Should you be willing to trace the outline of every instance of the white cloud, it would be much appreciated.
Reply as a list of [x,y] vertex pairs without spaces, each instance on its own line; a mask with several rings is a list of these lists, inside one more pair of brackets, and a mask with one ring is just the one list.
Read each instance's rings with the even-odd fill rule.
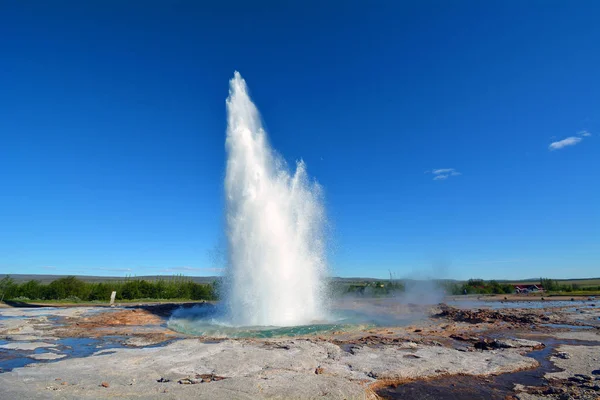
[[588,137],[592,136],[591,133],[585,130],[581,130],[583,131],[578,132],[579,135],[583,137]]
[[583,139],[579,137],[578,137],[573,136],[569,137],[559,141],[553,142],[548,146],[551,151],[561,149],[568,146],[573,146],[581,142]]
[[463,175],[455,169],[453,168],[442,168],[440,169],[435,169],[431,171],[434,175],[433,180],[444,180],[450,177],[451,176],[456,176]]
[[434,169],[432,172],[432,173],[437,175],[440,174],[448,174],[453,172],[456,170],[453,168],[445,168],[441,169]]

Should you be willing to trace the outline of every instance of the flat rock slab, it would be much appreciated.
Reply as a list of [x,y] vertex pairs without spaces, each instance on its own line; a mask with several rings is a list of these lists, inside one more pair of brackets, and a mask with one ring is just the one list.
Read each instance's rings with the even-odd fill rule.
[[589,341],[596,341],[600,342],[600,330],[577,330],[579,331],[557,332],[552,334],[555,338],[578,340]]
[[540,348],[544,347],[543,343],[536,341],[524,339],[503,339],[497,341],[502,347],[511,348],[519,348],[523,347]]
[[59,316],[72,317],[81,315],[85,313],[97,311],[98,307],[73,307],[69,308],[53,307],[42,307],[38,308],[3,308],[0,312],[1,316],[31,318],[35,318],[53,316]]
[[552,378],[563,379],[567,379],[577,374],[594,376],[593,371],[597,370],[600,366],[600,346],[565,345],[562,345],[557,348],[557,352],[563,352],[568,354],[570,358],[551,357],[551,361],[559,368],[564,370],[559,372],[548,373],[544,376],[548,379]]
[[[380,379],[412,379],[450,374],[489,375],[535,367],[538,363],[512,349],[481,352],[462,352],[444,347],[419,345],[415,348],[408,349],[397,346],[383,346],[379,347],[355,346],[350,354],[330,342],[299,339],[250,340],[228,340],[218,343],[203,343],[194,339],[185,339],[160,347],[136,349],[113,349],[99,352],[90,357],[66,359],[47,364],[38,364],[0,374],[0,399],[32,398],[93,399],[110,397],[156,399],[254,399],[258,398],[301,399],[363,399],[372,393],[368,386]],[[195,377],[204,375],[222,377],[226,379],[194,384],[180,384],[176,382],[196,382]],[[68,386],[55,383],[57,379],[68,380]]]
[[24,334],[22,335],[18,334],[14,334],[12,335],[8,335],[4,336],[4,340],[11,341],[27,341],[27,342],[39,340],[42,338],[44,340],[58,340],[58,338],[45,336],[42,337],[34,335]]
[[33,354],[26,356],[29,358],[37,360],[53,360],[60,359],[66,357],[66,354],[52,353],[48,352],[48,353]]
[[362,375],[379,379],[404,381],[449,374],[463,374],[481,376],[498,374],[537,367],[539,363],[532,358],[524,357],[513,351],[461,352],[453,349],[437,346],[421,347],[415,352],[403,352],[391,347],[374,348],[364,347],[360,349],[353,349],[354,356],[344,356],[341,361],[350,368],[351,372],[358,372]]
[[40,348],[47,348],[56,347],[57,345],[52,343],[40,342],[15,342],[1,345],[0,344],[0,348],[4,349],[17,350],[34,350]]

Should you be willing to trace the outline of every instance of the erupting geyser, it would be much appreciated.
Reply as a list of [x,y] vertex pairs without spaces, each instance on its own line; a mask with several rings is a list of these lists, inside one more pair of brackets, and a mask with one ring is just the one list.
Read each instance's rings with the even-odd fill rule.
[[231,81],[227,106],[228,122],[226,142],[227,158],[225,185],[228,247],[227,298],[228,311],[233,324],[247,326],[288,326],[308,324],[321,319],[324,313],[323,298],[325,272],[324,213],[321,190],[318,184],[309,180],[304,162],[297,162],[295,174],[291,172],[284,161],[270,146],[257,109],[250,99],[245,81],[236,71]]

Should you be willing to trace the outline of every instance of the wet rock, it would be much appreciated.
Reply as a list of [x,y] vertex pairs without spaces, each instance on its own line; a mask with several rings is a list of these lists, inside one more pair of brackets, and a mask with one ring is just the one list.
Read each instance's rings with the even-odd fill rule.
[[143,334],[137,335],[128,339],[124,343],[125,345],[135,347],[142,347],[154,345],[164,342],[168,339],[164,334],[159,333],[155,334]]
[[531,340],[521,339],[504,339],[500,340],[497,340],[496,343],[500,348],[513,348],[530,347],[534,349],[540,349],[546,347],[543,343]]
[[550,395],[559,394],[565,393],[565,389],[556,387],[549,387],[542,391],[542,394],[546,395]]
[[479,340],[477,337],[470,336],[458,334],[453,334],[449,337],[455,340],[462,341],[466,341],[475,342]]
[[181,384],[196,384],[200,383],[200,380],[192,378],[185,378],[178,380],[178,383]]
[[490,350],[498,348],[495,340],[483,339],[474,344],[474,348],[481,350]]
[[445,305],[440,305],[441,312],[434,316],[440,318],[447,318],[459,322],[465,322],[474,324],[487,322],[488,323],[492,323],[498,321],[523,324],[529,324],[537,322],[539,319],[538,315],[518,312],[508,313],[510,312],[502,312],[494,310],[481,309],[475,310],[467,310],[459,309]]
[[40,348],[47,348],[56,347],[57,345],[52,343],[40,342],[14,342],[9,344],[0,345],[0,348],[10,350],[34,350]]
[[221,376],[217,376],[213,374],[197,374],[196,377],[197,379],[201,379],[202,381],[203,382],[220,381],[228,378]]
[[573,376],[583,379],[585,381],[592,381],[594,378],[592,376],[584,374],[576,374]]
[[160,383],[165,383],[170,382],[170,379],[167,379],[163,377],[162,377],[156,381]]
[[[535,341],[522,339],[494,339],[485,338],[481,339],[477,339],[474,343],[474,348],[481,350],[487,350],[509,348],[525,348],[540,349],[546,347],[543,343]],[[468,340],[472,341],[471,339]]]
[[562,359],[570,359],[571,357],[569,353],[565,352],[559,352],[555,354],[555,357]]
[[[369,346],[388,345],[393,345],[401,343],[400,346],[403,346],[402,339],[397,338],[393,338],[382,336],[373,335],[370,335],[351,340],[332,340],[331,342],[340,346],[345,346],[349,349],[353,349],[353,345],[365,345]],[[280,348],[286,348],[284,347],[277,347]]]
[[290,348],[290,346],[285,344],[283,344],[276,342],[266,342],[262,345],[266,348],[269,349],[276,349],[289,350]]
[[401,343],[399,347],[401,349],[417,349],[418,347],[417,343],[411,342],[403,342],[405,343]]
[[214,381],[219,381],[227,378],[226,377],[218,376],[217,376],[213,374],[196,374],[193,378],[189,377],[183,378],[179,380],[178,381],[179,384],[191,384],[208,383]]

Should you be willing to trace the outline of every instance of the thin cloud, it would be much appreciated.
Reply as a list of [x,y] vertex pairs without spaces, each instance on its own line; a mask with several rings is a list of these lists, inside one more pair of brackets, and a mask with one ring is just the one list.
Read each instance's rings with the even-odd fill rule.
[[572,136],[562,140],[553,142],[549,145],[549,150],[553,151],[554,150],[558,150],[569,146],[573,146],[581,142],[583,139],[579,137]]
[[586,130],[581,130],[583,131],[578,132],[579,135],[583,137],[589,137],[593,135],[588,131]]
[[51,270],[55,270],[58,268],[54,266],[43,266],[40,268],[45,269]]
[[443,168],[439,169],[435,169],[431,171],[433,175],[434,175],[433,180],[444,180],[452,176],[457,176],[462,175],[460,172],[453,168]]

